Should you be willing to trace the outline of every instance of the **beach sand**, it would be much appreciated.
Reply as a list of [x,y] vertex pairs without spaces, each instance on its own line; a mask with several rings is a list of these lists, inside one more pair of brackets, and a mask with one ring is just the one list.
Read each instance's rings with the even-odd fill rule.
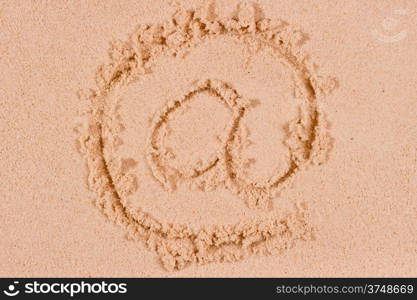
[[174,277],[270,277],[417,276],[417,108],[416,45],[417,5],[412,1],[279,1],[56,1],[52,2],[6,1],[0,3],[0,101],[1,105],[0,188],[3,198],[0,204],[0,276],[15,277],[35,276]]

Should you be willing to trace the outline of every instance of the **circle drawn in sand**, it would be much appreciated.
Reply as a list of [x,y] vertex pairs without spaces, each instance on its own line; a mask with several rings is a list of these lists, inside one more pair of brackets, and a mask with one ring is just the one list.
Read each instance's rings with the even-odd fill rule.
[[[150,132],[148,159],[154,175],[163,185],[170,187],[172,174],[184,180],[198,179],[212,172],[226,173],[225,186],[247,202],[250,207],[268,208],[272,190],[278,191],[287,185],[297,172],[310,164],[320,164],[324,162],[329,148],[329,140],[318,100],[332,89],[334,82],[327,80],[316,74],[311,64],[299,46],[302,35],[291,27],[281,22],[259,17],[260,13],[254,5],[241,4],[236,15],[229,18],[222,18],[216,15],[213,5],[197,10],[179,10],[171,19],[162,24],[141,25],[128,42],[116,42],[110,52],[110,62],[100,68],[97,74],[97,88],[80,96],[88,100],[88,107],[83,115],[84,123],[78,128],[80,149],[86,158],[89,171],[88,182],[89,188],[97,194],[95,204],[108,218],[123,227],[131,239],[142,241],[159,255],[164,267],[169,270],[178,270],[191,263],[227,262],[240,260],[252,254],[267,254],[278,253],[293,246],[296,241],[311,239],[311,229],[307,222],[306,210],[298,206],[297,212],[283,216],[272,213],[267,217],[244,220],[235,224],[208,226],[196,229],[184,224],[174,224],[159,220],[143,210],[133,210],[129,208],[127,196],[135,192],[140,184],[129,170],[135,167],[135,162],[118,156],[117,151],[120,140],[119,135],[124,126],[117,114],[118,105],[111,96],[113,92],[138,80],[151,72],[158,58],[165,56],[180,57],[191,49],[207,40],[227,35],[247,44],[253,43],[270,49],[293,70],[296,87],[294,97],[302,99],[299,116],[287,125],[288,137],[285,142],[291,152],[291,164],[285,175],[263,183],[250,182],[238,172],[238,160],[240,141],[239,131],[241,119],[252,103],[239,95],[229,84],[213,79],[202,81],[181,99],[167,104],[153,120]],[[194,94],[203,90],[215,94],[218,99],[226,104],[232,112],[229,130],[220,141],[221,147],[208,160],[190,168],[179,165],[172,167],[172,161],[160,159],[165,155],[158,141],[159,131],[170,114]]]

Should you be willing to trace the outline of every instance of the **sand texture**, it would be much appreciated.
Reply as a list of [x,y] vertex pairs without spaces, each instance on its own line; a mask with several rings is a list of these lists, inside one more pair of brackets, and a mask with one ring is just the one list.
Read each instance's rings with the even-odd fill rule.
[[393,3],[347,1],[214,1],[197,1],[166,1],[50,2],[7,1],[0,4],[0,65],[2,69],[0,94],[2,130],[0,188],[4,197],[0,207],[1,276],[324,276],[417,276],[417,93],[415,29],[417,5],[410,0]]

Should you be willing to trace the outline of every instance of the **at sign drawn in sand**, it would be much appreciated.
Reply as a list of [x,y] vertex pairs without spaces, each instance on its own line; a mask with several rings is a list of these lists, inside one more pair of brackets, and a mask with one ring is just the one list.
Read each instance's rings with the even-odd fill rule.
[[293,247],[298,242],[312,239],[312,229],[309,225],[307,209],[302,200],[285,198],[285,192],[293,187],[298,175],[312,165],[318,166],[327,160],[330,144],[321,100],[335,85],[334,80],[318,75],[307,56],[301,49],[303,34],[284,22],[262,18],[262,11],[252,4],[240,4],[233,16],[221,16],[213,4],[197,10],[179,9],[172,18],[161,24],[140,25],[126,42],[114,42],[110,52],[110,61],[99,69],[97,76],[97,87],[81,95],[88,104],[80,129],[79,147],[86,157],[89,173],[88,182],[90,189],[96,193],[96,206],[110,219],[124,228],[131,239],[141,241],[158,254],[164,267],[169,270],[177,270],[193,263],[225,262],[236,261],[253,254],[274,254]]

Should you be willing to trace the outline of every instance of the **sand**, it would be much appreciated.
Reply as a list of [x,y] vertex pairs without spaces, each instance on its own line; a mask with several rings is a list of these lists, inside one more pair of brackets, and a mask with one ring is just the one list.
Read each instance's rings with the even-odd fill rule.
[[415,4],[410,1],[383,4],[379,1],[358,2],[224,1],[155,1],[65,2],[46,3],[11,1],[0,5],[0,25],[3,29],[0,46],[2,125],[0,188],[4,197],[0,207],[1,276],[193,276],[416,276],[417,264],[417,162],[416,49],[412,36],[417,21]]

